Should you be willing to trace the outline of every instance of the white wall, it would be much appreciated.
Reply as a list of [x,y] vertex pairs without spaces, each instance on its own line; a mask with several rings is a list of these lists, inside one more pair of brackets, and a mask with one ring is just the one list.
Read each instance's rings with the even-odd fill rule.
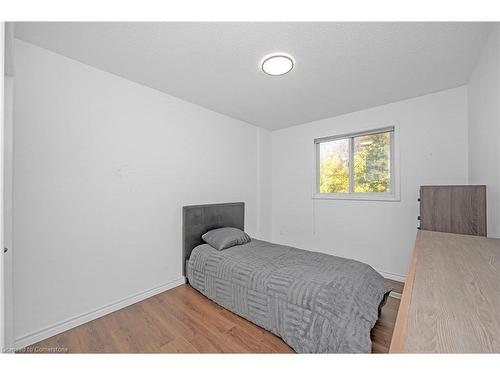
[[[388,276],[396,278],[406,275],[417,227],[418,205],[417,199],[419,186],[426,184],[464,184],[467,180],[467,95],[466,86],[454,89],[289,128],[272,133],[272,185],[273,241],[359,260],[367,263]],[[321,200],[312,200],[314,156],[313,142],[315,138],[386,126],[397,125],[399,135],[401,196],[400,202]]]
[[469,182],[473,184],[487,184],[487,214],[488,218],[487,229],[489,237],[500,237],[500,26],[496,25],[487,41],[469,81],[468,90],[469,118]]
[[258,183],[259,189],[259,238],[263,240],[270,241],[272,240],[272,161],[272,133],[265,129],[259,127],[259,148],[258,152],[259,162],[259,179]]
[[236,201],[246,201],[246,227],[249,235],[257,235],[258,229],[259,130],[253,126],[188,103],[18,40],[15,45],[14,224],[14,305],[16,342],[25,344],[72,325],[60,323],[154,288],[165,288],[181,281],[181,206],[188,204]]

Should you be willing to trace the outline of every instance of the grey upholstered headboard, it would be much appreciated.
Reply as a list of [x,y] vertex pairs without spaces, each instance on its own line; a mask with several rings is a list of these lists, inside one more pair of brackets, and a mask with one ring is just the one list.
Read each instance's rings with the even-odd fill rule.
[[226,203],[199,205],[185,206],[183,208],[183,275],[186,275],[186,263],[190,256],[193,249],[204,242],[201,237],[205,233],[210,230],[223,227],[232,227],[244,230],[244,202],[236,202],[232,203]]

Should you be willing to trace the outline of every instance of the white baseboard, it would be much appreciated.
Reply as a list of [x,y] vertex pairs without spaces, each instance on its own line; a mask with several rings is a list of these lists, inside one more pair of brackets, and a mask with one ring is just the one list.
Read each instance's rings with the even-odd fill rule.
[[391,291],[389,296],[400,300],[402,296],[402,294],[400,293],[394,292],[396,291]]
[[186,281],[185,277],[181,277],[172,281],[112,303],[101,307],[91,311],[52,325],[15,339],[14,344],[15,348],[18,349],[28,346],[45,339],[75,327],[93,320],[123,308],[178,286],[184,284]]
[[379,270],[377,270],[383,277],[388,279],[404,283],[406,280],[406,275],[397,274],[385,271]]

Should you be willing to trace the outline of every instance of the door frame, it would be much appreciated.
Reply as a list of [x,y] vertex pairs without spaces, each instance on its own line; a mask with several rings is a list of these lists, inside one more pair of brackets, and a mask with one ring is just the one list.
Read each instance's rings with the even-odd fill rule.
[[12,205],[13,139],[13,87],[14,83],[13,70],[13,22],[0,22],[0,55],[2,76],[1,81],[1,108],[0,153],[0,191],[1,195],[0,204],[0,246],[0,284],[0,352],[12,352],[14,346],[13,323],[13,315],[12,248]]
[[[0,191],[2,198],[4,195],[4,183],[3,179],[4,163],[3,153],[4,149],[4,126],[5,122],[4,109],[4,91],[5,93],[4,78],[5,34],[5,22],[0,22],[0,48],[1,52],[0,63],[0,67],[2,72],[1,83],[1,100],[0,109],[1,119],[0,142],[0,165],[2,172],[0,175]],[[5,297],[4,266],[4,257],[3,246],[4,242],[3,209],[3,198],[0,201],[0,212],[2,212],[0,220],[0,241],[1,245],[0,264],[0,348],[2,353],[6,347],[5,336],[5,328],[6,324],[5,317]]]

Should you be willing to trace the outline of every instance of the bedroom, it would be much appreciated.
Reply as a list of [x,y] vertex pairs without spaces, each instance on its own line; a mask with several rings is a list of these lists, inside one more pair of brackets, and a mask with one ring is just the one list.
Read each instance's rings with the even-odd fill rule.
[[[4,352],[37,353],[500,353],[500,302],[496,293],[500,275],[494,265],[500,258],[500,183],[499,152],[500,24],[496,22],[4,22],[4,59],[4,224],[2,346]],[[431,252],[432,263],[422,256]]]

